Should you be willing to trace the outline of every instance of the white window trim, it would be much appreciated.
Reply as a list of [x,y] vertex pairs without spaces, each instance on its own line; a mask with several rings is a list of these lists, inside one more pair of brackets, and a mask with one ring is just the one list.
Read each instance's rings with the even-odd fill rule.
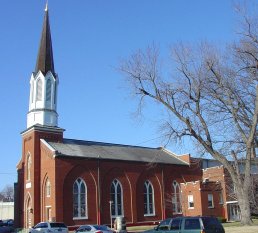
[[45,217],[46,221],[50,221],[47,219],[47,210],[50,209],[51,209],[52,212],[52,206],[51,205],[47,205],[46,207],[45,205]]
[[84,217],[73,217],[73,220],[83,220],[88,219],[88,216]]
[[[188,195],[188,209],[194,209],[194,206],[192,207],[190,207],[190,203],[193,203],[194,204],[194,198],[192,194],[190,195]],[[190,198],[191,197],[193,198]],[[191,199],[193,200],[190,200]]]
[[151,214],[144,214],[145,217],[154,216],[155,216],[155,213]]
[[[210,209],[214,208],[214,205],[213,194],[208,194],[208,209],[209,207]],[[212,203],[212,206],[209,206],[209,202],[211,201]],[[211,200],[209,198],[210,196],[211,198]]]
[[222,204],[220,205],[224,204],[224,200],[222,190],[219,195],[219,204]]
[[144,216],[155,216],[155,204],[154,199],[155,201],[154,194],[154,189],[152,183],[148,180],[146,181],[145,181],[144,185],[146,185],[146,182],[148,182],[148,186],[150,185],[152,189],[152,199],[153,209],[153,213],[150,213],[149,205],[150,203],[149,196],[149,192],[148,187],[146,187],[147,189],[147,213],[144,213]]
[[124,217],[124,214],[120,215],[112,215],[111,214],[112,218],[120,217]]
[[[123,199],[123,188],[121,182],[117,179],[116,179],[114,179],[111,184],[112,185],[114,184],[115,186],[115,203],[113,203],[115,206],[115,215],[114,215],[111,213],[112,218],[119,217],[124,217]],[[121,215],[116,214],[118,213],[117,196],[117,186],[119,183],[121,190]],[[117,181],[117,184],[113,183],[115,182],[115,180]]]
[[[179,184],[175,179],[172,184],[173,189],[172,198],[172,205],[175,204],[176,204],[176,210],[180,209],[178,207],[178,201],[177,199],[175,203],[173,203],[173,194],[176,198],[177,197],[176,192],[178,186],[179,194],[178,192],[179,203],[181,211],[177,211],[172,213],[177,214],[181,214],[182,212],[182,206],[181,199],[182,201],[181,197],[182,199],[181,194],[181,189]],[[173,211],[173,209],[171,210]]]

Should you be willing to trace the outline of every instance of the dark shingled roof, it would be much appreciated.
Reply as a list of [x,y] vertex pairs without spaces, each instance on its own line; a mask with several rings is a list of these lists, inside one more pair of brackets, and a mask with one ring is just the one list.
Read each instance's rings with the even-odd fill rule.
[[42,31],[40,44],[38,54],[37,61],[35,69],[35,73],[36,73],[40,70],[44,75],[50,70],[55,77],[54,63],[52,46],[51,35],[48,10],[46,8],[45,13],[43,27]]
[[77,140],[71,139],[64,139],[62,143],[47,141],[47,142],[55,151],[56,156],[65,156],[83,158],[95,158],[111,160],[130,161],[145,162],[149,163],[153,162],[156,163],[169,164],[184,165],[188,165],[187,163],[180,159],[175,155],[167,150],[163,148],[154,148],[124,145],[108,143],[88,141]]

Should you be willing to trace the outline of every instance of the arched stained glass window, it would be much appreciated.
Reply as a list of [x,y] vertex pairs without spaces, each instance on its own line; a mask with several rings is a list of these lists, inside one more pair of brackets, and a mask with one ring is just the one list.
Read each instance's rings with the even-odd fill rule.
[[181,200],[181,191],[180,186],[177,181],[174,180],[172,184],[172,210],[174,214],[177,214],[182,213]]
[[110,193],[111,203],[111,212],[112,216],[121,216],[123,213],[123,197],[122,186],[120,182],[116,179],[112,181]]
[[87,188],[85,183],[82,178],[78,178],[74,183],[73,188],[73,217],[76,218],[86,218],[87,216]]
[[144,215],[153,215],[154,213],[154,194],[153,187],[150,181],[146,181],[144,184]]

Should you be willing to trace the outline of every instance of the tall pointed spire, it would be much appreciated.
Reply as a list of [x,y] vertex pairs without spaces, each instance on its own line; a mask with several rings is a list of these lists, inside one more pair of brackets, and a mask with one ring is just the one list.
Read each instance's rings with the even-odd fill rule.
[[44,75],[50,70],[55,77],[54,63],[52,46],[51,35],[49,20],[48,7],[48,1],[46,4],[44,20],[43,27],[42,31],[40,44],[38,54],[37,61],[35,69],[35,73],[36,73],[40,70]]
[[57,96],[59,80],[57,75],[54,69],[54,63],[52,47],[51,36],[49,20],[48,11],[48,4],[46,4],[44,20],[41,38],[35,70],[32,74],[30,80],[30,90],[29,111],[27,115],[27,128],[30,128],[31,126],[39,124],[39,125],[46,126],[57,127],[58,123],[57,102]]
[[45,11],[48,11],[48,0],[47,0],[46,4]]

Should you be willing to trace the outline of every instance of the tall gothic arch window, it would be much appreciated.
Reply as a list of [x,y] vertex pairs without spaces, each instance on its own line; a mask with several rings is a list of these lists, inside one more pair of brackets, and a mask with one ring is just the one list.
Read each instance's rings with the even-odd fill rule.
[[174,214],[177,214],[182,213],[181,200],[181,191],[180,186],[177,181],[174,180],[172,184],[172,209]]
[[121,216],[123,213],[123,197],[122,186],[120,182],[116,179],[114,179],[111,185],[110,195],[111,197],[111,212],[112,216]]
[[47,80],[46,91],[46,101],[51,101],[51,80],[49,79]]
[[76,218],[86,218],[87,216],[87,187],[83,179],[79,178],[74,182],[73,189],[73,217]]
[[153,215],[154,213],[154,194],[153,187],[150,181],[147,180],[144,184],[144,215]]
[[41,101],[42,99],[42,81],[40,78],[37,82],[37,90],[36,101]]
[[32,163],[31,156],[32,155],[28,154],[27,159],[27,178],[26,176],[27,180],[28,182],[31,178],[31,167]]
[[46,197],[50,197],[51,195],[51,184],[49,179],[47,179],[46,184],[46,190],[45,188],[46,192]]

